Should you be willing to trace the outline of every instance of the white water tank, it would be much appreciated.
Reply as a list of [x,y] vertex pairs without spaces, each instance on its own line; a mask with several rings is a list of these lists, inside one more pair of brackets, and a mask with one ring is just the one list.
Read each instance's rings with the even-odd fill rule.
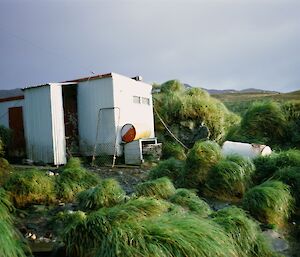
[[253,144],[238,142],[229,141],[225,141],[222,147],[222,152],[225,156],[227,155],[234,154],[238,154],[245,157],[254,158],[258,156],[266,156],[271,154],[272,152],[271,148],[269,146],[258,144]]

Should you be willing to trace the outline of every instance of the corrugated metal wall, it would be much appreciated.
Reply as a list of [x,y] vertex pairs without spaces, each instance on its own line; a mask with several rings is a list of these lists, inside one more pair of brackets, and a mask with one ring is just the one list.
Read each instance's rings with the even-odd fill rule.
[[62,90],[62,86],[60,85],[55,84],[51,84],[50,87],[51,106],[52,124],[52,133],[53,145],[54,161],[53,161],[55,165],[65,164],[66,162],[66,146],[65,135],[64,116],[63,103]]
[[53,163],[53,151],[52,130],[51,113],[50,90],[50,86],[48,85],[46,86],[26,89],[24,92],[25,96],[25,104],[24,108],[25,120],[25,133],[27,154],[28,158],[37,161],[42,161],[46,163]]
[[25,90],[25,134],[27,150],[27,157],[35,161],[42,161],[46,163],[64,164],[66,160],[65,147],[65,139],[64,128],[62,100],[61,86],[57,84],[51,84],[51,85],[29,88]]
[[8,128],[9,128],[9,116],[8,109],[12,107],[20,107],[24,106],[24,100],[12,100],[14,101],[0,102],[0,125],[2,125]]
[[[78,85],[78,123],[79,137],[80,151],[82,155],[92,155],[96,140],[97,128],[97,124],[99,112],[100,109],[114,107],[113,91],[112,78],[103,78],[103,79],[80,82]],[[100,120],[98,130],[99,135],[97,142],[97,154],[101,153],[110,155],[114,154],[115,130],[115,116],[113,110],[102,110],[100,116]]]
[[[127,77],[117,74],[113,73],[114,95],[114,101],[116,106],[120,107],[120,118],[119,129],[127,123],[130,123],[137,126],[142,128],[150,132],[150,137],[154,137],[154,121],[152,99],[152,93],[151,95],[152,86],[141,81],[136,81]],[[120,155],[122,150],[120,146],[118,149]],[[149,99],[149,103],[144,102],[145,99]],[[121,138],[119,135],[118,142],[119,143],[121,142]],[[135,101],[139,98],[139,102]]]

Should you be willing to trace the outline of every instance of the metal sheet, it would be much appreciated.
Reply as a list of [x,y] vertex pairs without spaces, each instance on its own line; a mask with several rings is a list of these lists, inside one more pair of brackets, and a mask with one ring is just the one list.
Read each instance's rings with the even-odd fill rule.
[[25,134],[28,158],[29,158],[35,161],[41,161],[45,163],[53,163],[57,165],[66,163],[65,142],[62,95],[60,84],[48,84],[40,87],[25,89]]
[[53,163],[53,151],[52,128],[52,123],[50,89],[50,85],[44,85],[46,86],[24,90],[25,98],[24,115],[25,113],[25,134],[27,153],[27,157],[35,161],[42,161],[46,163]]
[[65,133],[64,118],[63,101],[62,92],[62,88],[60,85],[52,84],[50,86],[51,108],[52,129],[53,149],[54,158],[53,163],[56,165],[65,164],[66,162],[66,148]]
[[[103,153],[113,155],[114,153],[114,145],[116,133],[115,128],[115,112],[111,110],[104,111],[100,111],[100,109],[114,107],[112,77],[95,80],[82,82],[78,84],[77,94],[78,100],[78,121],[79,139],[80,151],[82,155],[92,155],[95,143],[97,144],[97,154]],[[100,135],[96,142],[98,120],[99,118],[99,124],[98,128]]]
[[[133,124],[143,128],[142,132],[143,131],[147,131],[147,135],[144,137],[155,137],[154,128],[154,121],[152,99],[152,93],[151,95],[152,86],[148,84],[141,81],[136,81],[127,77],[118,74],[112,73],[114,89],[114,105],[120,107],[120,121],[118,130],[120,131],[123,126],[127,123]],[[117,142],[118,150],[118,154],[122,154],[121,141],[122,143],[121,132],[119,135]],[[136,99],[139,98],[139,101]]]

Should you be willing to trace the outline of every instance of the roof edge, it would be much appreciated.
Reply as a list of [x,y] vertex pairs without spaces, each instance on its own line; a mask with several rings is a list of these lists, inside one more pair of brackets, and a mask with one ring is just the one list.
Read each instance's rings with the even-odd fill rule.
[[5,102],[17,100],[23,100],[24,99],[24,95],[19,95],[21,96],[17,96],[2,98],[0,98],[0,102]]
[[69,80],[61,82],[61,83],[76,82],[81,82],[93,80],[104,78],[112,77],[113,73],[108,73],[106,74],[100,74],[92,76],[81,78],[76,79],[72,80]]

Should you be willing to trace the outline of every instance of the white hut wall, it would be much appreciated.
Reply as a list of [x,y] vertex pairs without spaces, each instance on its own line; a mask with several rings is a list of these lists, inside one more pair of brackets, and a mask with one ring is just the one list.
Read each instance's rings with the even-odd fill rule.
[[52,84],[50,86],[51,109],[52,132],[53,148],[53,154],[54,162],[52,162],[56,165],[65,164],[66,162],[66,145],[65,134],[64,115],[63,104],[62,89],[62,85]]
[[[120,108],[120,118],[118,132],[127,122],[144,130],[146,137],[154,137],[154,119],[153,115],[152,94],[151,95],[152,86],[148,84],[141,81],[137,81],[133,79],[117,74],[113,74],[114,94],[114,99],[115,105]],[[121,141],[120,133],[118,133],[119,136],[117,145],[119,146]],[[123,150],[119,147],[118,152]],[[117,122],[117,112],[115,118]]]
[[[96,155],[102,154],[113,155],[116,135],[115,114],[116,110],[111,108],[115,107],[113,96],[113,90],[112,77],[99,79],[87,81],[78,83],[77,99],[78,111],[78,121],[79,141],[80,151],[82,155],[88,156],[93,154],[95,143],[96,145]],[[97,127],[98,129],[98,136],[97,133]]]
[[53,85],[47,85],[25,89],[25,134],[28,158],[37,161],[41,161],[45,163],[52,163],[56,165],[63,164],[66,162],[65,147],[65,140],[64,127],[63,114],[62,101],[61,86],[52,84]]

